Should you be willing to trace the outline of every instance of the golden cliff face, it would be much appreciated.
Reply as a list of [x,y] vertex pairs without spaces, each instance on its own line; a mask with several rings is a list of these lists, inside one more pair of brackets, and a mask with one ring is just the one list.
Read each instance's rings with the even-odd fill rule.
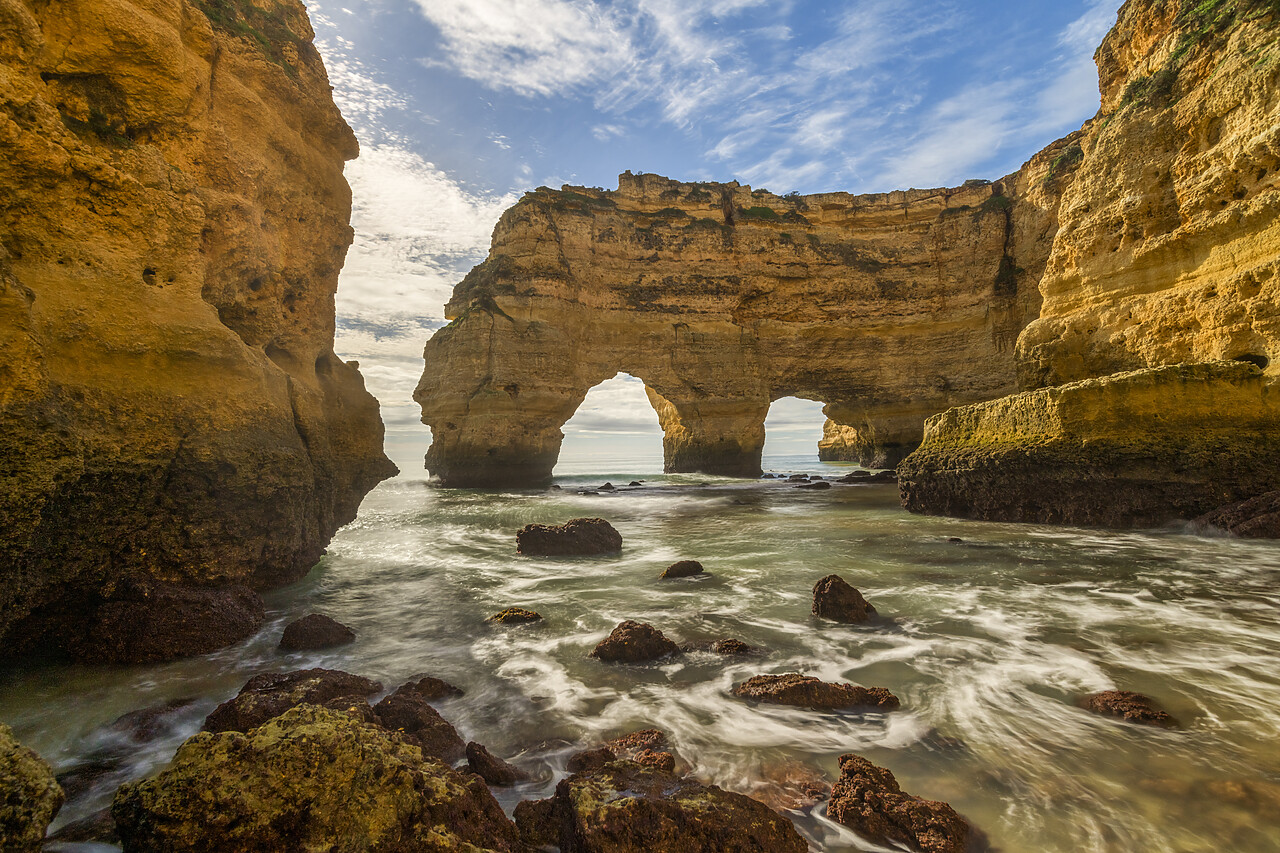
[[1273,0],[1130,0],[1098,52],[1103,107],[1081,134],[1076,176],[1063,195],[1058,233],[1040,288],[1045,298],[1041,315],[1019,339],[1018,356],[1023,386],[1033,388],[1162,364],[1242,358],[1267,366],[1280,355],[1280,5]]
[[452,321],[426,344],[426,370],[415,395],[434,434],[426,467],[452,485],[532,484],[550,479],[566,422],[592,387],[621,371],[644,380],[663,427],[667,470],[758,475],[765,417],[771,401],[791,395],[824,401],[828,417],[862,437],[853,452],[869,463],[893,465],[920,440],[925,417],[951,406],[998,396],[1015,390],[1014,346],[1018,333],[1038,311],[1037,283],[1056,230],[1057,187],[1044,179],[1056,154],[1050,150],[1009,179],[957,188],[860,196],[838,193],[785,197],[735,184],[683,183],[653,175],[622,175],[616,192],[571,187],[528,193],[497,225],[489,258],[460,284],[446,310]]
[[0,635],[19,624],[11,643],[90,614],[126,582],[154,580],[194,585],[243,584],[262,589],[298,579],[315,563],[335,529],[352,518],[364,493],[395,470],[381,452],[382,424],[357,370],[333,354],[334,292],[350,236],[350,193],[341,166],[357,154],[356,140],[336,109],[303,5],[295,0],[0,0],[0,321]]

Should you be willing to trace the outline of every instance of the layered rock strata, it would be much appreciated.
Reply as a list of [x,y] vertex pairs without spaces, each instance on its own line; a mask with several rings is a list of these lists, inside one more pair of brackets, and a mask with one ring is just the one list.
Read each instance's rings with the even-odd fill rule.
[[357,155],[356,140],[336,109],[303,5],[295,0],[76,0],[57,3],[0,1],[0,351],[0,632],[5,650],[71,645],[93,660],[93,650],[72,642],[125,583],[158,580],[180,585],[274,587],[299,579],[315,564],[336,528],[353,518],[362,495],[395,469],[381,452],[382,424],[356,367],[333,354],[334,290],[352,232],[343,163]]
[[451,322],[427,343],[425,372],[414,396],[434,434],[426,466],[447,485],[489,487],[536,485],[548,481],[562,443],[561,429],[592,387],[624,371],[643,380],[664,432],[666,470],[758,477],[766,414],[772,401],[789,395],[824,401],[827,416],[845,428],[852,454],[866,464],[893,465],[919,443],[925,417],[952,406],[1016,391],[1013,352],[1018,332],[1039,313],[1038,281],[1055,234],[1059,184],[1045,180],[1065,141],[1035,157],[1023,170],[998,182],[973,181],[963,187],[856,196],[844,193],[781,196],[735,183],[685,183],[650,174],[622,174],[617,191],[575,187],[530,192],[498,221],[488,259],[460,282],[445,310]]

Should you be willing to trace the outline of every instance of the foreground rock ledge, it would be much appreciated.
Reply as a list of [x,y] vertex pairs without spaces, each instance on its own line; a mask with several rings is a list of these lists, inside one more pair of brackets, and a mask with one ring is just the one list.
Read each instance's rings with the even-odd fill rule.
[[1077,524],[1104,527],[1154,526],[1176,519],[1191,519],[1222,506],[1280,488],[1280,390],[1255,366],[1241,361],[1176,365],[1130,372],[1007,397],[987,403],[954,409],[929,419],[924,444],[898,467],[903,506],[914,512],[999,521]]
[[180,747],[170,767],[154,778],[121,787],[111,809],[126,850],[163,850],[175,853],[277,853],[284,850],[352,850],[418,853],[474,849],[512,853],[520,849],[516,831],[480,777],[457,772],[389,732],[334,711],[304,704],[248,733],[197,734]]
[[0,848],[8,853],[34,853],[39,850],[47,829],[64,802],[64,793],[59,786],[49,765],[36,753],[17,742],[8,726],[0,723]]
[[358,155],[357,141],[336,107],[304,6],[296,0],[85,0],[69,7],[20,0],[3,3],[0,63],[0,364],[0,654],[86,645],[98,612],[126,582],[164,580],[179,586],[274,588],[300,579],[315,565],[337,528],[353,519],[362,496],[396,469],[382,452],[383,426],[357,367],[334,354],[334,291],[352,233],[344,162]]

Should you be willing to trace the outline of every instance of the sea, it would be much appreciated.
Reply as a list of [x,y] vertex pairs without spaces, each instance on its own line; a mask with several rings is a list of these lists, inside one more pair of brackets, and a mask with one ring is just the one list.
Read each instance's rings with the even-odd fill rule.
[[[1280,851],[1280,543],[1198,535],[1183,526],[1128,532],[977,522],[912,515],[900,509],[895,485],[839,484],[820,492],[775,479],[748,481],[693,475],[663,475],[652,459],[578,461],[557,468],[556,489],[492,493],[438,488],[421,473],[407,473],[376,488],[304,582],[266,595],[268,622],[254,638],[207,656],[163,664],[107,668],[33,662],[0,670],[0,720],[75,783],[54,829],[107,807],[119,783],[157,773],[209,712],[257,673],[315,667],[336,668],[380,680],[387,690],[427,674],[466,690],[437,706],[464,736],[530,772],[530,782],[494,792],[509,813],[518,801],[549,796],[573,753],[639,728],[661,728],[693,775],[728,790],[766,797],[780,779],[838,776],[838,756],[854,752],[892,771],[905,792],[950,803],[1007,853]],[[836,712],[753,704],[731,695],[732,686],[754,675],[793,672],[891,690],[903,704],[895,713]],[[626,618],[650,623],[681,644],[734,637],[765,650],[759,657],[726,658],[699,651],[643,666],[603,664],[587,655],[615,626]],[[605,517],[624,537],[620,556],[542,559],[517,555],[514,535],[525,523],[561,523],[575,517]],[[1081,711],[1078,697],[1110,688],[1149,694],[1182,723],[1172,731],[1133,725]],[[819,620],[810,613],[814,582],[834,572],[861,591],[880,613],[877,621],[857,626]],[[276,649],[285,624],[311,611],[325,613],[356,630],[356,643],[329,651],[285,654]],[[829,819],[822,804],[787,812],[816,851],[883,851]],[[112,723],[126,713],[167,703],[175,703],[150,742],[139,743]],[[768,472],[841,477],[853,468],[801,455],[765,457]],[[501,627],[486,618],[512,605],[536,610],[545,618],[534,625]],[[685,558],[702,562],[704,576],[660,581],[665,566]],[[87,853],[113,847],[67,844],[48,848]]]

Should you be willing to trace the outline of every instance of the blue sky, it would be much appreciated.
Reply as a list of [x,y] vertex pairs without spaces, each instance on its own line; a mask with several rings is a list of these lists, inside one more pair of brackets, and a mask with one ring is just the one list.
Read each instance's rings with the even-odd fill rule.
[[[929,0],[415,0],[319,0],[308,4],[339,106],[362,142],[362,156],[346,168],[355,199],[352,223],[358,233],[340,282],[338,353],[359,360],[388,425],[389,451],[403,469],[418,471],[429,436],[410,397],[422,369],[421,344],[443,321],[442,308],[454,284],[485,255],[494,222],[526,189],[570,183],[613,188],[621,171],[654,172],[687,180],[733,180],[778,192],[859,191],[958,185],[968,178],[999,178],[1095,113],[1099,101],[1093,52],[1113,22],[1121,0],[1012,2]],[[566,432],[569,442],[612,439],[656,429],[637,382],[619,379],[594,391]],[[810,447],[815,413],[801,404],[771,416],[772,435],[788,435],[797,448]]]

